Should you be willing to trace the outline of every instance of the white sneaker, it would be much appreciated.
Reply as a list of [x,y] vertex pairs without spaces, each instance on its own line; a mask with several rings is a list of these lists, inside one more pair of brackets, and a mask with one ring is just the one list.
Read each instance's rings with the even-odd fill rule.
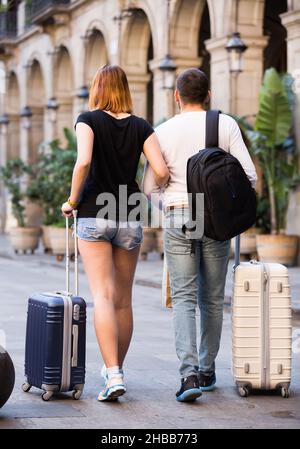
[[[101,376],[105,381],[106,383],[108,379],[108,375],[105,363],[102,367],[101,372]],[[121,373],[123,377],[124,375],[124,373],[122,368],[119,369],[120,375]]]
[[126,389],[123,380],[123,375],[119,374],[107,380],[105,387],[99,394],[98,399],[98,401],[112,401],[125,394],[126,393]]

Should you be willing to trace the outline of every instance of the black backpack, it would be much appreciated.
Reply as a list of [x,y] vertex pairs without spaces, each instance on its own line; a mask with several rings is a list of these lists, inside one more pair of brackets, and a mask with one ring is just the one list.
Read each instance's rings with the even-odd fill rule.
[[[236,236],[245,231],[254,224],[256,217],[256,194],[240,162],[231,154],[218,147],[219,111],[212,110],[207,112],[206,117],[206,148],[189,158],[187,165],[187,187],[192,204],[192,217],[194,221],[196,216],[195,207],[196,203],[195,198],[195,194],[200,193],[204,193],[204,235],[218,241],[223,241],[228,240]],[[182,230],[189,229],[186,225]]]

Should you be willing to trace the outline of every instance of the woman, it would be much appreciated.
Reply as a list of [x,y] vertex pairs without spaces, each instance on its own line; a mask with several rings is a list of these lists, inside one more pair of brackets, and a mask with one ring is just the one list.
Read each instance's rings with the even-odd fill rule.
[[[155,174],[157,185],[164,186],[170,176],[161,153],[159,143],[151,126],[144,120],[132,114],[132,101],[126,75],[119,66],[106,65],[98,70],[92,83],[89,100],[89,111],[80,114],[75,125],[77,140],[78,154],[73,173],[71,191],[69,199],[62,207],[62,211],[65,216],[71,216],[73,208],[78,210],[78,243],[94,302],[94,322],[97,338],[105,365],[102,370],[102,374],[106,381],[105,387],[98,396],[98,401],[106,401],[115,399],[126,392],[123,377],[123,364],[132,337],[133,323],[131,299],[133,282],[142,236],[142,228],[138,220],[129,217],[134,207],[128,203],[129,195],[138,193],[139,189],[135,180],[140,156],[143,152]],[[107,203],[113,197],[114,201]]]

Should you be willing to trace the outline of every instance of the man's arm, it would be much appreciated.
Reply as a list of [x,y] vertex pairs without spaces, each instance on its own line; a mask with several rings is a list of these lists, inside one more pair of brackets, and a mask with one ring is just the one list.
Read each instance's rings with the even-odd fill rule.
[[248,150],[246,146],[242,137],[240,129],[238,125],[233,118],[231,122],[230,137],[230,144],[229,151],[232,155],[238,159],[242,166],[247,176],[251,183],[254,189],[256,184],[257,179],[257,175],[256,170],[251,158]]
[[146,160],[143,177],[142,184],[142,191],[146,194],[144,195],[149,196],[154,192],[159,192],[160,188],[157,184],[155,178],[154,172],[149,163],[148,160]]

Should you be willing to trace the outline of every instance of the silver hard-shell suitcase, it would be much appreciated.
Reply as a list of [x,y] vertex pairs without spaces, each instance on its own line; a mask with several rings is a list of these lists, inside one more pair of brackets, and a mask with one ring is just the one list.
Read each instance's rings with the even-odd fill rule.
[[232,371],[240,395],[244,397],[248,395],[252,389],[267,390],[280,390],[282,397],[288,398],[291,379],[292,357],[292,316],[290,287],[288,269],[283,265],[275,263],[264,263],[253,261],[240,263],[239,257],[240,249],[240,237],[236,238],[232,314]]

